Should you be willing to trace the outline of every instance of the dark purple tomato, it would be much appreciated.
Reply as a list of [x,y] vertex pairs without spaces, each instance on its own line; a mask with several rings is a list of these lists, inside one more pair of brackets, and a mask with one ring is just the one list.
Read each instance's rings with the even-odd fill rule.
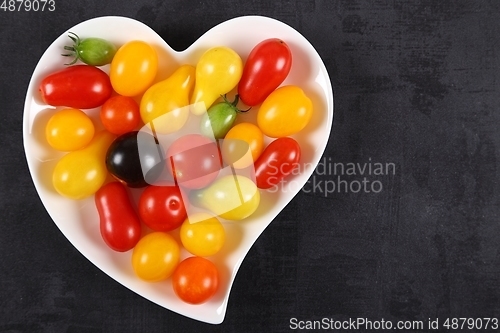
[[138,131],[134,131],[119,136],[110,146],[107,152],[106,159],[106,165],[108,170],[114,177],[128,186],[134,188],[144,187],[157,181],[165,165],[164,154],[162,149],[153,136],[148,133]]

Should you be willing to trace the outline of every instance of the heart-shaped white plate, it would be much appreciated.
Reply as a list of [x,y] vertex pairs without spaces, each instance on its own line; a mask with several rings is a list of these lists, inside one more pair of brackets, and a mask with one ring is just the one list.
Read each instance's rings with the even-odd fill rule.
[[[209,30],[187,49],[181,52],[173,51],[160,36],[145,24],[129,18],[111,16],[95,18],[81,23],[65,31],[49,47],[41,58],[35,69],[29,85],[25,102],[23,132],[26,157],[35,186],[44,205],[54,222],[69,241],[89,260],[109,276],[138,294],[168,309],[188,317],[209,323],[221,323],[224,319],[231,287],[239,267],[251,246],[268,225],[302,188],[319,162],[328,141],[333,117],[333,92],[327,71],[319,55],[310,43],[299,33],[288,25],[274,19],[258,16],[245,16],[226,21]],[[51,149],[46,143],[44,137],[45,124],[55,109],[41,102],[38,90],[41,80],[47,75],[63,67],[68,60],[60,56],[64,45],[68,44],[68,31],[76,33],[81,37],[99,37],[107,39],[119,46],[133,39],[146,41],[155,47],[159,55],[159,73],[156,79],[164,79],[181,64],[187,63],[195,65],[201,54],[210,47],[223,45],[232,48],[245,60],[251,49],[262,40],[274,37],[283,39],[291,48],[293,59],[292,69],[284,84],[295,84],[301,87],[312,100],[314,107],[313,118],[303,131],[294,136],[302,147],[301,173],[287,179],[278,191],[262,192],[261,204],[257,212],[245,221],[224,224],[228,236],[223,251],[210,258],[219,267],[221,278],[220,287],[216,295],[206,303],[199,305],[192,305],[182,302],[174,293],[169,280],[156,283],[148,283],[136,278],[131,265],[131,252],[119,253],[112,251],[104,244],[99,231],[99,219],[93,198],[77,201],[67,199],[57,194],[51,184],[51,174],[56,162],[63,155]],[[97,121],[98,109],[84,110]],[[242,115],[242,120],[251,120],[252,115]],[[189,256],[184,250],[182,257]]]

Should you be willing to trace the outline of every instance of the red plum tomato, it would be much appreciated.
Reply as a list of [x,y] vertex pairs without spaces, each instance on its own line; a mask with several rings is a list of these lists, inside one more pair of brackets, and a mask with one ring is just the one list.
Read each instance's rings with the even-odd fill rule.
[[109,76],[103,71],[95,67],[87,65],[73,65],[51,74],[44,78],[39,86],[39,90],[43,101],[47,104],[54,106],[63,106],[80,109],[89,109],[99,107],[111,96],[113,89],[111,85]]
[[282,137],[271,142],[264,150],[255,163],[255,174],[257,186],[262,189],[268,189],[277,184],[290,174],[292,173],[300,159],[301,153],[299,144],[293,139],[289,137]]
[[102,237],[106,244],[112,249],[119,252],[123,252],[133,249],[141,237],[141,224],[138,216],[133,207],[125,186],[119,182],[112,182],[105,185],[98,190],[95,195],[95,202],[100,218],[100,229]]
[[242,76],[238,85],[238,93],[242,101],[249,106],[254,106],[262,103],[268,95],[278,87],[286,78],[290,72],[292,61],[292,55],[288,46],[283,40],[276,38],[271,38],[263,41],[256,45],[250,53],[245,63]]

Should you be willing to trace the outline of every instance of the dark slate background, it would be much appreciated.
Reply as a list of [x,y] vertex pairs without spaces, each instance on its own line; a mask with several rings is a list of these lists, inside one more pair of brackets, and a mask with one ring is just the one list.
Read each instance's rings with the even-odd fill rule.
[[[287,332],[291,316],[306,320],[326,318],[340,319],[362,317],[374,320],[423,320],[452,317],[500,317],[500,245],[498,159],[500,112],[500,1],[401,0],[213,1],[70,1],[56,0],[56,12],[16,13],[0,11],[0,98],[1,102],[0,141],[0,332]],[[224,324],[217,326],[201,323],[170,312],[134,294],[105,275],[74,249],[52,222],[38,198],[27,168],[22,141],[23,102],[30,76],[44,50],[65,30],[84,20],[100,15],[122,15],[140,20],[155,29],[174,49],[184,49],[210,28],[227,19],[246,14],[266,15],[280,20],[299,30],[317,49],[330,73],[335,94],[335,118],[325,157],[341,163],[395,163],[395,174],[370,177],[383,183],[382,193],[299,193],[256,242],[241,266],[233,287]],[[344,176],[345,181],[362,180],[362,176]],[[317,181],[335,178],[316,174]]]

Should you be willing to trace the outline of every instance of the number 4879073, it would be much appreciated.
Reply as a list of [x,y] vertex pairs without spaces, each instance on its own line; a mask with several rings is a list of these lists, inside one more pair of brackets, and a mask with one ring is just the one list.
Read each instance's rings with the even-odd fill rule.
[[12,12],[16,11],[20,12],[21,11],[55,11],[55,0],[3,0],[0,6],[0,10],[5,12],[8,11]]

